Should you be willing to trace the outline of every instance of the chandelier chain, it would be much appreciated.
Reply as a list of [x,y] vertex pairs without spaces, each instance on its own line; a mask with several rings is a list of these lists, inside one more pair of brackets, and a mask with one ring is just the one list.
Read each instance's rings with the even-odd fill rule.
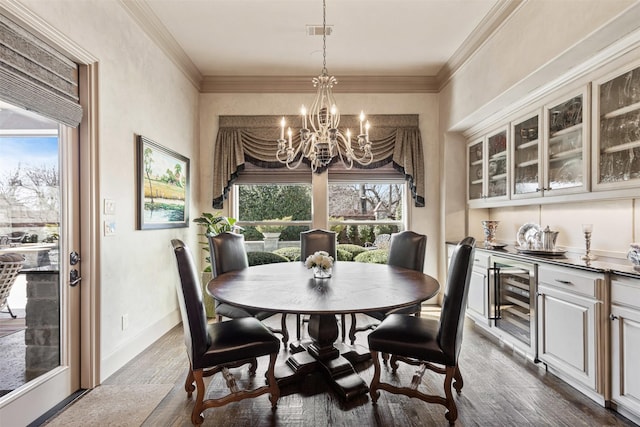
[[324,75],[328,75],[328,71],[326,67],[326,0],[323,0],[323,65],[322,74]]
[[286,121],[283,116],[281,122],[280,137],[277,141],[276,159],[291,169],[295,169],[302,163],[303,159],[310,165],[312,172],[321,172],[329,166],[338,157],[347,169],[352,169],[354,162],[364,166],[370,165],[374,159],[369,138],[369,122],[365,120],[364,112],[360,112],[359,123],[359,132],[355,131],[354,139],[349,128],[344,133],[339,129],[340,115],[332,91],[333,86],[338,83],[335,77],[328,74],[326,63],[326,42],[327,36],[326,13],[326,0],[323,0],[323,66],[321,75],[312,79],[313,84],[317,91],[316,96],[309,110],[303,105],[301,109],[301,117],[302,125],[299,130],[299,139],[294,140],[292,128],[289,127],[285,136]]

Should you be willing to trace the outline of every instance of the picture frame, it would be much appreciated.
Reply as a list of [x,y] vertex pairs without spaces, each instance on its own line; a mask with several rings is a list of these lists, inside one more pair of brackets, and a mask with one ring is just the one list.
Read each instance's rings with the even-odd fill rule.
[[190,186],[190,159],[159,144],[139,134],[136,139],[137,145],[137,157],[136,161],[138,196],[138,219],[137,224],[139,230],[189,227]]

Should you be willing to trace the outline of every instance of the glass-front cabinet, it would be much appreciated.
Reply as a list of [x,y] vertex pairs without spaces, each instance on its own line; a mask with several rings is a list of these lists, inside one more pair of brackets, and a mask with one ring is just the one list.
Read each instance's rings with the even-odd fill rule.
[[586,86],[583,90],[545,106],[545,121],[546,149],[544,155],[544,165],[545,175],[543,191],[545,196],[553,196],[563,194],[588,191],[589,187],[588,172],[588,143],[589,129],[584,122],[584,117],[588,117],[588,92]]
[[594,83],[595,110],[593,131],[594,135],[593,182],[595,190],[611,189],[640,185],[640,67],[637,62],[635,65],[621,73],[617,71],[615,75],[609,75],[601,81]]
[[485,194],[484,191],[484,138],[470,143],[467,148],[467,154],[468,164],[467,168],[468,176],[468,200],[482,200]]
[[508,194],[508,177],[507,172],[508,168],[507,143],[507,130],[503,129],[495,133],[489,135],[486,142],[487,146],[487,188],[486,192],[487,198],[507,198]]
[[468,202],[487,200],[508,200],[508,168],[509,162],[507,138],[508,129],[502,128],[470,143],[467,147],[468,197]]
[[540,113],[534,113],[512,121],[511,133],[513,146],[512,150],[511,173],[512,179],[511,198],[516,199],[538,197],[542,195],[542,165],[541,156],[542,154],[540,134]]

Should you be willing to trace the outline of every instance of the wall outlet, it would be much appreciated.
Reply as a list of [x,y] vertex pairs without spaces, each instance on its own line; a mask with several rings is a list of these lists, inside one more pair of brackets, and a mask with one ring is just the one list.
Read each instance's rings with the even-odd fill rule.
[[129,321],[128,314],[123,314],[122,316],[121,323],[122,331],[124,331],[128,329]]
[[112,236],[116,234],[116,222],[111,220],[105,220],[104,223],[104,235],[107,236]]

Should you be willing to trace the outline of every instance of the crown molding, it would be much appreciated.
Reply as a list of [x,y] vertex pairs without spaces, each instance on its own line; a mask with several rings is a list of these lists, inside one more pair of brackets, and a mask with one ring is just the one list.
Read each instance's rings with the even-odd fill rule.
[[[195,65],[158,18],[145,0],[119,0],[120,4],[149,36],[180,69],[201,93],[296,93],[315,92],[310,77],[300,76],[203,76]],[[339,83],[333,90],[337,93],[438,93],[450,80],[453,76],[499,28],[515,10],[528,0],[499,0],[471,34],[443,67],[436,76],[338,76]]]
[[499,0],[492,8],[474,30],[454,53],[447,62],[436,75],[440,91],[447,84],[458,70],[464,66],[474,55],[499,29],[519,7],[520,8],[527,0]]
[[155,14],[145,0],[119,0],[120,4],[138,24],[141,28],[185,75],[196,88],[200,90],[200,84],[202,80],[202,74]]
[[[201,93],[316,93],[310,76],[305,77],[297,76],[205,76],[202,81],[200,89]],[[338,83],[333,89],[334,93],[438,93],[438,83],[434,77],[422,76],[338,76]]]

